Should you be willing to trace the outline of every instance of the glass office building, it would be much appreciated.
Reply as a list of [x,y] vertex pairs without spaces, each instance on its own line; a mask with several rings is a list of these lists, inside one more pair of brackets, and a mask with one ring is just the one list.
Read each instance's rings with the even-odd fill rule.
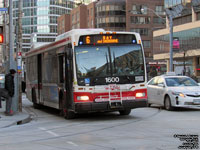
[[[73,0],[22,0],[23,2],[22,10],[23,14],[22,21],[22,30],[23,34],[22,36],[23,40],[22,45],[23,48],[22,51],[25,52],[29,51],[32,46],[39,46],[42,44],[54,41],[57,35],[57,19],[60,15],[65,14],[69,14],[72,8],[73,9],[75,5],[75,4]],[[17,2],[20,0],[13,0],[13,22],[15,26],[17,26],[18,14],[18,7],[19,3]]]
[[[172,5],[174,6],[180,3],[184,4],[182,5],[184,9],[180,14],[178,17],[173,18],[173,26],[174,24],[173,33],[173,65],[174,71],[178,74],[184,74],[190,76],[194,74],[198,77],[200,82],[200,35],[200,9],[196,9],[200,7],[200,0],[198,0],[176,1],[177,3],[173,2],[175,1],[165,0],[165,5],[167,4],[168,6]],[[157,60],[167,60],[168,62],[168,71],[169,69],[169,51],[170,47],[169,42],[169,28],[165,28],[167,29],[159,30],[154,32],[154,45],[153,43],[154,51],[154,59]],[[187,13],[184,12],[187,11]]]

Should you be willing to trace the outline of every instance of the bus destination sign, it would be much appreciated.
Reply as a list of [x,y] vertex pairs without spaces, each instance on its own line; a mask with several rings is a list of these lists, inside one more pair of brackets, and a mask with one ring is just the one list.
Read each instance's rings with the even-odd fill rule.
[[129,34],[110,34],[108,35],[91,35],[81,36],[79,40],[79,45],[92,45],[99,44],[97,45],[106,44],[137,44],[137,41],[135,35]]
[[109,43],[119,43],[119,40],[117,38],[113,38],[113,36],[105,36],[105,35],[101,37],[103,38],[97,41],[98,44]]

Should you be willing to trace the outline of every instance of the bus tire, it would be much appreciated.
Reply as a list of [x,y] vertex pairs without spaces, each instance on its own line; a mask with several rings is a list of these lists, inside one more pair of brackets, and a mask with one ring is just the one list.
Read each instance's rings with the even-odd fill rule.
[[36,109],[40,109],[41,107],[38,103],[37,105],[37,101],[35,89],[32,89],[32,97],[33,107]]
[[63,104],[64,106],[63,99],[63,94],[60,90],[59,95],[59,109],[62,110],[63,110]]
[[131,109],[123,109],[125,110],[121,110],[119,111],[120,115],[129,115],[131,113]]
[[74,119],[75,117],[75,113],[73,111],[67,110],[68,111],[64,111],[64,118],[67,119]]

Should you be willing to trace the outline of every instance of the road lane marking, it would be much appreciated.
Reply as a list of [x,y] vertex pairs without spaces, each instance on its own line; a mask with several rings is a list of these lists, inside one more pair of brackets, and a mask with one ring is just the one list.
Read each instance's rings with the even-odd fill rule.
[[54,136],[60,136],[54,132],[51,131],[46,129],[47,128],[39,127],[39,129],[48,133]]
[[78,146],[78,145],[70,141],[67,141],[68,144],[70,144],[74,146]]

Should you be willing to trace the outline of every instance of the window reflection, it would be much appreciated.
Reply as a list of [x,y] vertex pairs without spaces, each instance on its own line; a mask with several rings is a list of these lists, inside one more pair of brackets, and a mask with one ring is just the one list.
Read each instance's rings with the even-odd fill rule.
[[110,70],[109,63],[108,47],[104,46],[100,46],[102,47],[80,47],[76,48],[76,55],[77,69],[77,73],[78,77],[85,77],[100,76],[104,76],[109,75]]
[[143,75],[144,73],[144,68],[143,57],[140,45],[132,45],[128,46],[111,46],[110,48],[112,61],[112,65],[113,75],[119,76],[124,75],[129,75],[127,76],[134,75]]
[[[200,28],[196,28],[192,29],[179,32],[174,32],[174,37],[178,37],[179,39],[180,45],[180,49],[183,50],[199,49],[200,47],[200,32]],[[159,53],[168,52],[169,50],[169,35],[163,35],[154,38],[154,53]]]
[[140,75],[144,75],[144,69],[143,56],[142,51],[140,45],[128,45],[124,46],[104,46],[94,47],[96,46],[90,47],[78,47],[75,49],[76,53],[77,73],[78,78],[85,77],[95,77],[116,76],[129,76]]

